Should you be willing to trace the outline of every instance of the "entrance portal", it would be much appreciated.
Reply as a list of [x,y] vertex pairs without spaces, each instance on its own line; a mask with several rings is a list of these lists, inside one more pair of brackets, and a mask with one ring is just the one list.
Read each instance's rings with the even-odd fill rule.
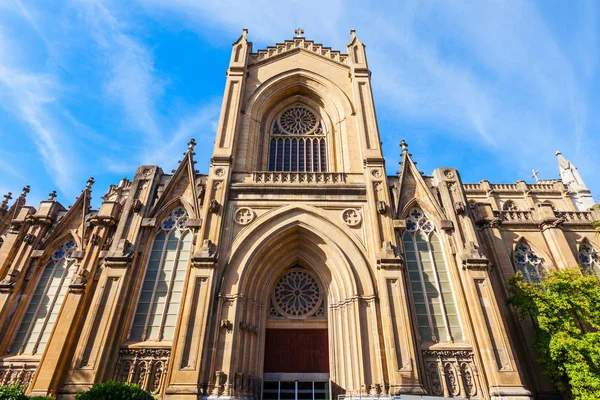
[[275,285],[270,300],[265,341],[263,400],[323,400],[330,398],[329,379],[329,357],[327,323],[325,301],[318,282],[310,272],[297,265],[285,272]]

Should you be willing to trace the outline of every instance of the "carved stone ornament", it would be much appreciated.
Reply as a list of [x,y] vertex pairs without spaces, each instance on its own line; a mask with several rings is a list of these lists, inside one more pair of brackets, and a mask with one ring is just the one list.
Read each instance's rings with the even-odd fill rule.
[[374,169],[371,171],[371,175],[375,178],[380,178],[382,175],[382,173],[380,169]]
[[455,176],[454,172],[451,170],[448,170],[444,171],[444,176],[448,179],[453,179]]
[[132,209],[133,212],[138,213],[140,210],[142,206],[142,202],[138,199],[134,199],[136,200],[133,200],[131,209]]
[[235,222],[240,225],[247,225],[253,221],[255,216],[253,211],[251,208],[245,207],[241,207],[236,210],[234,218]]
[[217,213],[218,212],[220,208],[220,204],[219,203],[216,199],[212,199],[209,204],[209,212],[213,213]]
[[31,233],[27,233],[23,238],[23,242],[29,245],[31,245],[35,239],[35,235],[34,235]]
[[215,176],[220,177],[224,176],[225,172],[223,168],[216,168],[214,172]]
[[220,327],[224,329],[228,332],[231,332],[233,328],[233,324],[227,319],[222,319],[220,323]]
[[342,220],[348,225],[354,227],[354,226],[358,226],[361,222],[362,218],[360,213],[358,210],[354,209],[347,209],[342,212]]
[[136,383],[144,390],[154,393],[160,392],[164,389],[166,374],[166,369],[171,353],[171,349],[159,348],[143,348],[139,349],[121,349],[119,353],[119,359],[115,368],[113,376],[113,380],[120,382]]
[[380,214],[385,214],[387,210],[387,205],[385,201],[378,201],[377,204],[377,212]]

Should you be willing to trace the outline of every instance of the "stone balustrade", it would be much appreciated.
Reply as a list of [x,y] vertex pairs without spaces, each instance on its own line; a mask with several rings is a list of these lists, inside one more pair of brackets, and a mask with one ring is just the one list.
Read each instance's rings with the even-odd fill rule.
[[337,172],[278,172],[267,171],[263,172],[253,172],[253,183],[276,184],[327,184],[342,184],[346,182],[346,174]]

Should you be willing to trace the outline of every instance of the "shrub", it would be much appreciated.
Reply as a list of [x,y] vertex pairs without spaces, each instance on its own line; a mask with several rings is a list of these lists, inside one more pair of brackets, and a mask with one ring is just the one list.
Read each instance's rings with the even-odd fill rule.
[[535,335],[534,343],[540,365],[545,373],[568,398],[575,400],[600,400],[600,285],[596,277],[577,268],[556,271],[547,275],[541,283],[528,283],[519,272],[510,282],[511,297],[509,303],[517,307],[523,317],[534,319]]
[[104,383],[94,384],[87,392],[81,392],[76,395],[76,400],[154,400],[154,397],[149,393],[140,388],[138,385],[129,383],[108,381]]
[[0,400],[27,400],[28,398],[23,391],[23,387],[20,383],[11,384],[0,386]]
[[49,396],[33,396],[28,398],[30,400],[56,400],[53,397]]

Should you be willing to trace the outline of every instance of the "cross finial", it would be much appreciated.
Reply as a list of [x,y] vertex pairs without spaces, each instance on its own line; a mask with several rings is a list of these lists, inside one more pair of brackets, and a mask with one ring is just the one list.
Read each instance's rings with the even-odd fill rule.
[[0,209],[7,209],[8,201],[12,199],[12,194],[13,193],[9,192],[5,195],[4,194],[4,199],[0,205]]
[[408,151],[408,145],[404,139],[400,142],[399,146],[401,147],[402,151],[402,153],[407,153]]
[[297,38],[298,37],[303,37],[304,33],[304,30],[302,28],[298,28],[294,31]]
[[92,185],[95,183],[95,179],[92,177],[90,177],[87,182],[86,187],[86,189],[91,190]]
[[21,195],[22,198],[25,198],[30,191],[30,187],[31,186],[27,185],[23,188]]
[[196,142],[194,138],[193,138],[189,141],[188,145],[188,149],[189,151],[193,151],[194,148],[197,143]]
[[53,201],[57,196],[57,194],[56,190],[53,190],[49,195],[48,201]]
[[531,177],[535,179],[536,182],[540,181],[539,180],[538,176],[539,172],[538,170],[532,169],[532,175]]

